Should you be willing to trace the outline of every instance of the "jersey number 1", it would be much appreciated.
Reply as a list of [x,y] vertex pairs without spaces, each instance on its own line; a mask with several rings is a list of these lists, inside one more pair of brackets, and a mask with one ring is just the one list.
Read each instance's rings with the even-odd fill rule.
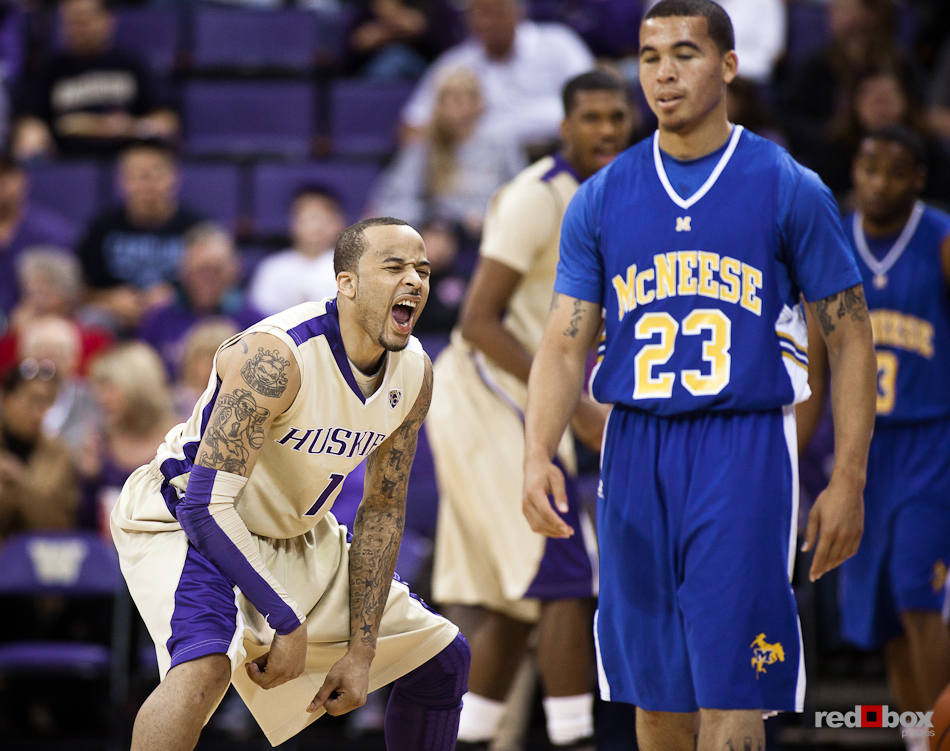
[[324,489],[309,510],[304,514],[310,516],[315,515],[333,492],[346,476],[339,473],[331,473],[328,478],[328,482]]
[[658,342],[644,345],[635,357],[635,380],[634,399],[671,399],[677,374],[668,370],[654,373],[654,368],[666,364],[673,355],[676,337],[680,330],[686,336],[709,334],[702,344],[702,359],[709,364],[709,371],[707,375],[698,369],[683,369],[679,374],[682,385],[694,396],[716,395],[723,390],[730,380],[731,358],[729,351],[731,344],[731,321],[720,309],[697,309],[690,312],[682,321],[682,326],[667,312],[648,313],[640,317],[635,326],[636,339],[652,339],[658,335]]

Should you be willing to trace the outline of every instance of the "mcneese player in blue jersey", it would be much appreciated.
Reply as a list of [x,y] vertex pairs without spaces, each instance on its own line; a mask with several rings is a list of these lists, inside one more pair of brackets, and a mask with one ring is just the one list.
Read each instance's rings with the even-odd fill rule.
[[632,147],[578,188],[564,219],[554,299],[543,340],[532,366],[527,409],[524,510],[534,529],[557,538],[575,533],[556,512],[567,508],[562,475],[550,459],[583,385],[585,353],[606,320],[599,364],[592,376],[593,398],[613,405],[605,431],[597,523],[601,556],[599,609],[594,623],[603,698],[637,705],[637,741],[644,751],[763,749],[763,712],[803,710],[804,664],[796,606],[789,580],[796,537],[797,453],[793,403],[807,397],[806,329],[799,298],[829,324],[823,331],[831,357],[836,456],[832,479],[811,510],[804,548],[815,551],[809,577],[816,579],[856,552],[864,522],[862,497],[874,404],[874,352],[861,282],[828,188],[778,146],[728,122],[724,91],[738,70],[731,22],[720,6],[708,0],[662,0],[646,14],[640,28],[640,82],[659,125],[654,136]]
[[[926,179],[923,146],[918,137],[906,128],[892,125],[864,136],[852,167],[857,209],[845,216],[844,227],[864,282],[877,357],[876,417],[867,474],[865,531],[857,554],[840,569],[839,590],[842,636],[863,649],[884,648],[889,681],[901,711],[924,711],[932,708],[941,689],[950,681],[950,635],[940,617],[947,567],[950,563],[950,325],[950,216],[918,200]],[[802,432],[808,434],[824,402],[825,380],[824,349],[818,340],[809,352],[813,395],[801,412]],[[918,747],[928,749],[927,738],[921,738]],[[827,323],[821,318],[811,327]]]
[[[325,712],[338,716],[364,704],[367,692],[394,681],[385,722],[386,746],[392,751],[452,751],[471,653],[455,626],[419,602],[393,573],[405,519],[406,490],[418,432],[431,399],[432,365],[411,331],[428,297],[429,265],[421,235],[399,219],[384,217],[361,221],[341,232],[334,251],[337,297],[302,303],[267,318],[221,344],[208,385],[189,420],[171,429],[153,461],[131,474],[112,513],[112,533],[131,594],[154,641],[162,680],[137,713],[132,736],[133,750],[193,749],[203,726],[232,682],[273,746],[282,743]],[[367,464],[363,496],[351,539],[329,511],[347,474],[365,460]]]

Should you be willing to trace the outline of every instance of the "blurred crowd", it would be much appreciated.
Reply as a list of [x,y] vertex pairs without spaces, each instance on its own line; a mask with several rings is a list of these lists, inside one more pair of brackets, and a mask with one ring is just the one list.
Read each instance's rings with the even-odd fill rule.
[[[637,29],[648,0],[252,0],[206,3],[167,0],[122,4],[96,0],[25,1],[0,7],[0,283],[0,542],[19,530],[83,528],[106,531],[108,512],[129,472],[151,459],[166,430],[189,413],[209,378],[215,349],[229,335],[286,306],[335,294],[331,247],[341,228],[363,215],[393,215],[422,230],[433,266],[432,291],[418,334],[431,350],[442,346],[456,318],[475,259],[485,210],[494,191],[536,157],[556,148],[563,82],[598,65],[622,75],[639,104],[636,139],[649,134],[654,126],[637,88]],[[924,198],[937,206],[950,204],[950,3],[930,0],[720,0],[735,22],[740,76],[730,88],[730,118],[785,146],[823,178],[846,208],[850,201],[852,156],[863,134],[889,124],[904,124],[924,138],[929,175]],[[268,155],[202,148],[190,137],[196,120],[182,93],[191,82],[272,81],[277,75],[325,91],[334,81],[360,79],[406,91],[397,116],[373,123],[394,146],[383,153],[340,154],[319,124],[334,114],[320,111],[303,154],[283,157],[283,163],[343,165],[343,180],[334,185],[301,171],[282,208],[283,230],[275,234],[255,226],[242,209],[235,219],[191,204],[182,197],[185,165],[227,164],[245,168]],[[200,63],[198,21],[205,10],[235,14],[307,14],[316,26],[314,47],[306,65]],[[30,180],[53,165],[96,163],[111,179],[101,194],[69,196],[67,202],[93,207],[82,221]],[[155,54],[148,34],[134,36],[136,18],[172,18],[175,42],[170,54]],[[346,165],[375,168],[373,185],[355,199],[346,191]],[[283,40],[263,38],[261,46],[279,48]]]

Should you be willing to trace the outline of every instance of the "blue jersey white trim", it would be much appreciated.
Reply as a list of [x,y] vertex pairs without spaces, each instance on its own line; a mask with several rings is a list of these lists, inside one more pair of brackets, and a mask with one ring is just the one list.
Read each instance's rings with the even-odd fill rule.
[[654,165],[661,183],[672,201],[681,208],[688,209],[705,196],[716,182],[730,160],[737,146],[743,127],[735,124],[727,146],[719,161],[702,186],[692,195],[685,200],[676,193],[669,180],[664,167],[659,146],[659,131],[654,133],[653,144]]

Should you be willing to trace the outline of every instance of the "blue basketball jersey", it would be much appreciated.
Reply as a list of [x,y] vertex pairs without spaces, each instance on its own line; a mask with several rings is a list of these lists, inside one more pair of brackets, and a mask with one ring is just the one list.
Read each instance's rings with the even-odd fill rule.
[[861,226],[861,214],[853,213],[845,217],[845,225],[862,277],[872,324],[878,368],[877,420],[884,424],[924,420],[950,416],[950,293],[941,266],[941,244],[950,233],[950,216],[918,201],[904,229],[881,259],[873,256]]
[[[799,165],[779,146],[736,126],[718,162],[695,193],[687,198],[678,195],[668,179],[656,135],[635,145],[582,185],[569,207],[563,223],[556,291],[603,305],[606,325],[592,382],[592,393],[598,401],[624,404],[659,415],[675,415],[700,410],[768,410],[807,398],[807,341],[799,294],[810,300],[821,299],[859,283],[859,276],[843,233],[834,199],[815,174]],[[708,160],[697,160],[696,169],[708,171]],[[680,173],[691,165],[680,163]]]

